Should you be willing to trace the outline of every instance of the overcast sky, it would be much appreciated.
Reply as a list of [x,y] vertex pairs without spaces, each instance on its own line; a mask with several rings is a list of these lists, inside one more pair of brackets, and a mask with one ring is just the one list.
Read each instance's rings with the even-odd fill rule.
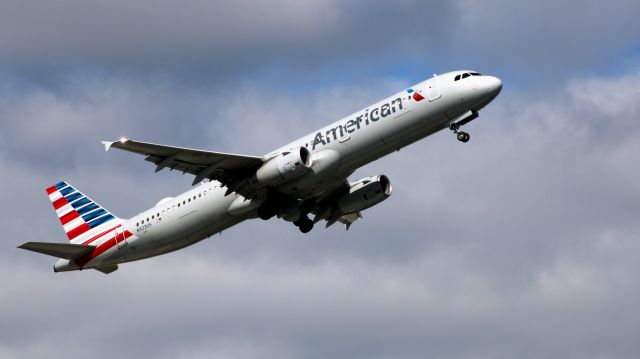
[[[640,358],[640,21],[640,1],[539,1],[522,4],[510,0],[401,1],[385,2],[326,0],[258,2],[148,1],[0,1],[0,171],[2,190],[0,265],[0,358],[96,357],[101,358]],[[347,233],[340,225],[303,235],[292,224],[279,220],[246,222],[186,249],[163,256],[123,265],[109,276],[94,271],[53,274],[54,258],[16,249],[22,241],[66,241],[43,189],[64,178],[119,216],[126,218],[190,187],[192,177],[168,172],[157,173],[141,157],[118,151],[105,152],[99,141],[121,137],[258,156],[434,74],[464,67],[503,78],[503,93],[467,127],[473,139],[462,145],[446,130],[356,171],[352,180],[383,173],[390,177],[395,191],[389,200],[369,210]]]

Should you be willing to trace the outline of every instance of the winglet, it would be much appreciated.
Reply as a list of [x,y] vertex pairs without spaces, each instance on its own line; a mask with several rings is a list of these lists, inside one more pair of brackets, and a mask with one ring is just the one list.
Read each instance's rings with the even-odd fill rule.
[[105,151],[108,151],[109,149],[115,142],[109,141],[101,141],[101,142],[105,147]]
[[101,141],[102,143],[105,147],[105,151],[108,151],[112,145],[116,143],[117,142],[119,142],[123,144],[130,140],[126,139],[128,138],[122,137],[117,141]]

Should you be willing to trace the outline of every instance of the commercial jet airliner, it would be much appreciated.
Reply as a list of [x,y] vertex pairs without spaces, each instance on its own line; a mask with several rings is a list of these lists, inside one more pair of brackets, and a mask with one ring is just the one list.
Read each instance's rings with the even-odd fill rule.
[[54,265],[54,272],[94,269],[107,274],[117,270],[119,264],[164,254],[196,243],[243,221],[258,217],[264,220],[277,217],[294,224],[303,234],[311,231],[315,223],[326,221],[326,227],[338,222],[348,227],[362,217],[361,212],[385,200],[393,193],[390,181],[386,175],[371,176],[352,182],[346,179],[360,167],[443,129],[450,129],[462,143],[466,143],[471,137],[460,128],[478,117],[478,112],[499,94],[503,85],[498,78],[471,71],[456,71],[434,76],[299,139],[262,156],[239,155],[148,143],[123,138],[114,142],[103,141],[106,150],[116,148],[145,156],[145,160],[155,164],[156,173],[166,168],[194,175],[193,188],[175,197],[164,198],[153,207],[129,219],[120,218],[87,197],[68,182],[59,182],[46,190],[70,243],[28,242],[18,247],[60,258]]

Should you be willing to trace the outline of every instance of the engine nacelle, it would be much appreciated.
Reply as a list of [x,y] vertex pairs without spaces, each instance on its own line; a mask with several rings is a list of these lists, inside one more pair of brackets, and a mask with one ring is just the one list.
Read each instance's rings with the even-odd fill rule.
[[387,199],[392,194],[392,188],[389,179],[384,175],[379,175],[365,178],[353,183],[350,183],[350,189],[348,193],[339,198],[338,203],[338,207],[343,214],[347,214],[362,211],[375,205]]
[[271,159],[262,165],[256,172],[255,176],[258,183],[265,185],[278,185],[302,175],[308,171],[312,164],[310,152],[306,147],[301,147],[290,152],[286,152],[278,156]]

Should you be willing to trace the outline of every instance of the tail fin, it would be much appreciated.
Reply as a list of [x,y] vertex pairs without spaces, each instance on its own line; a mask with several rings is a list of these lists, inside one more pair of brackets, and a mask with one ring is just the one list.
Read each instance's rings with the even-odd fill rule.
[[91,242],[91,238],[95,238],[105,231],[109,231],[123,221],[111,213],[65,182],[60,182],[46,189],[57,215],[69,239],[73,243],[80,243],[87,244]]

